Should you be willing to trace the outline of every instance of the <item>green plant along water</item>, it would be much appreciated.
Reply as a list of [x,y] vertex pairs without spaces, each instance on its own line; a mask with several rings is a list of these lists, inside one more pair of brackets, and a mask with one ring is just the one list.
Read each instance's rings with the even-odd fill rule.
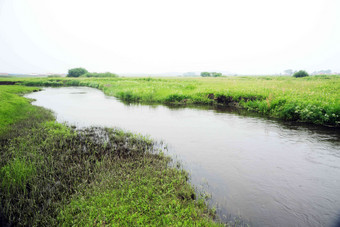
[[4,133],[10,124],[12,124],[20,120],[23,120],[28,118],[30,114],[39,115],[39,109],[29,104],[29,100],[16,94],[24,94],[38,89],[30,87],[14,86],[6,85],[0,87],[0,135]]
[[[18,225],[47,226],[62,225],[101,225],[105,224],[126,226],[127,225],[169,225],[173,226],[190,225],[207,226],[220,224],[213,222],[213,212],[208,209],[204,200],[195,194],[194,189],[187,183],[188,177],[186,172],[178,168],[168,167],[171,160],[160,152],[156,151],[152,140],[115,129],[92,128],[77,130],[55,122],[50,111],[30,105],[28,101],[16,94],[32,91],[34,88],[15,86],[0,86],[1,95],[0,116],[2,120],[0,139],[0,174],[1,178],[0,193],[2,212],[9,222]],[[21,113],[21,109],[29,110]]]
[[[287,77],[235,77],[213,78],[74,78],[42,78],[20,79],[21,84],[32,86],[85,86],[97,88],[103,90],[105,94],[117,97],[124,101],[133,102],[181,104],[231,105],[236,106],[268,116],[285,120],[306,122],[323,125],[340,126],[340,76],[313,76],[301,78]],[[18,79],[10,79],[13,81],[18,81]]]

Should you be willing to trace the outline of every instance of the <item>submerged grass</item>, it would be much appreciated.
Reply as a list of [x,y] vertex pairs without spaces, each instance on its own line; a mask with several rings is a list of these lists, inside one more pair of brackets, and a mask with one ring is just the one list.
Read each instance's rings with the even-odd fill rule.
[[[213,78],[74,78],[40,78],[20,79],[22,84],[32,86],[86,86],[96,88],[103,90],[105,94],[117,97],[124,101],[130,102],[180,104],[231,105],[268,116],[284,120],[305,122],[322,125],[335,126],[340,126],[340,76],[313,76],[302,78],[297,78],[282,76],[264,76],[260,77],[235,77]],[[11,79],[11,81],[18,81],[18,79]]]
[[[28,101],[15,94],[30,88],[17,87],[9,88],[0,86],[2,93],[8,92],[6,103],[11,103],[9,110],[20,112],[19,107],[31,111],[12,115],[3,110],[2,119],[8,118],[0,136],[0,174],[1,178],[0,193],[1,216],[5,216],[9,223],[22,226],[39,226],[74,225],[78,226],[109,225],[123,226],[130,225],[174,226],[191,225],[203,226],[220,225],[213,221],[214,213],[208,209],[205,201],[197,196],[193,188],[188,182],[188,174],[181,169],[169,167],[170,158],[157,151],[152,140],[116,129],[92,128],[78,130],[55,122],[50,111],[30,105]],[[15,104],[23,101],[22,105]]]

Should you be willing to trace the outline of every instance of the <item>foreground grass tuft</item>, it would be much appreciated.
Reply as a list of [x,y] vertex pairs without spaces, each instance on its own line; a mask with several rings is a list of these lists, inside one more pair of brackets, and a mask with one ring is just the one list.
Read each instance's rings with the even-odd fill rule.
[[13,193],[26,193],[26,186],[35,174],[36,171],[35,166],[28,162],[20,159],[14,159],[0,169],[1,188],[2,190],[12,194]]
[[87,225],[101,225],[106,224],[110,225],[131,226],[144,225],[161,226],[167,226],[200,225],[205,226],[214,224],[211,219],[211,215],[203,200],[194,200],[195,196],[195,192],[191,186],[187,184],[186,174],[180,170],[168,168],[168,161],[159,157],[155,159],[150,156],[134,162],[129,161],[110,163],[110,167],[111,171],[107,171],[100,176],[86,192],[76,196],[71,201],[60,213],[58,218],[63,224],[80,226]]

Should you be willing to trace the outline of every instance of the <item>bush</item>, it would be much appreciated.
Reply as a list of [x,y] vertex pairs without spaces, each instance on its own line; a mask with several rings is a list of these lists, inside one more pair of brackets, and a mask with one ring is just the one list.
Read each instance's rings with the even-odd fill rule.
[[222,73],[212,72],[211,75],[213,77],[221,77],[222,75]]
[[199,74],[203,77],[221,77],[222,75],[222,73],[212,72],[201,72],[201,74]]
[[88,72],[86,69],[82,68],[72,68],[74,69],[70,69],[68,72],[68,73],[67,77],[78,77]]
[[210,77],[211,76],[209,72],[201,72],[200,76],[201,75],[203,77]]
[[299,77],[306,77],[310,75],[306,72],[307,71],[301,70],[299,71],[294,73],[293,76],[294,77],[298,78]]
[[115,77],[119,77],[117,76],[119,75],[115,74],[109,72],[105,72],[107,73],[86,73],[80,76],[85,77],[112,77],[110,78]]

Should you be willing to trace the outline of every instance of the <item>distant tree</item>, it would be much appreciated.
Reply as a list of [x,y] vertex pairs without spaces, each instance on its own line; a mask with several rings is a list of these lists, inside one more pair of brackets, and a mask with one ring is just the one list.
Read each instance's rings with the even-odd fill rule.
[[81,75],[81,77],[118,77],[118,75],[113,73],[108,72],[102,73],[97,73],[95,72],[91,73],[87,72],[87,73]]
[[288,75],[292,75],[293,74],[293,70],[292,69],[288,69],[283,72]]
[[69,68],[67,77],[78,77],[88,72],[86,69],[82,68],[72,68],[74,69],[70,69]]
[[222,73],[212,72],[211,75],[213,77],[221,77],[222,75]]
[[222,75],[222,73],[212,72],[201,72],[201,74],[199,74],[203,77],[221,77]]
[[298,78],[299,77],[306,77],[310,75],[306,72],[307,71],[301,70],[299,71],[294,73],[293,76],[294,77]]
[[201,75],[203,77],[209,77],[212,75],[208,72],[201,72],[200,76]]
[[321,70],[317,73],[320,74],[330,74],[333,72],[330,70]]

